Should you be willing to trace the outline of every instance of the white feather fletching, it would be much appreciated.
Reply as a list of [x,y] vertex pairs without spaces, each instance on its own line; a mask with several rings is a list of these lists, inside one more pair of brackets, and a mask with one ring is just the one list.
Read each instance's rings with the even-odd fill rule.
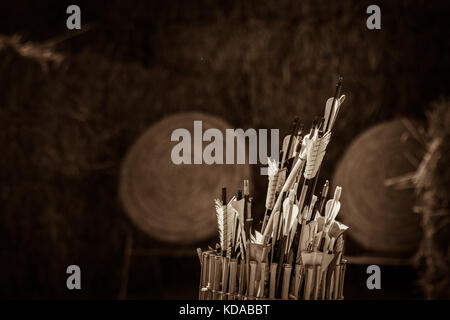
[[327,201],[325,209],[325,224],[324,229],[329,230],[329,228],[336,218],[339,212],[341,206],[340,201],[336,201],[335,199],[331,199]]
[[278,174],[276,186],[275,193],[277,192],[281,193],[281,189],[282,190],[286,180],[286,170],[285,168],[283,169],[278,171]]
[[[292,211],[290,219],[290,224],[291,225],[287,226],[287,222],[289,219],[286,213],[284,229],[283,231],[285,235],[286,234],[291,231],[291,230],[295,223],[299,223],[298,222],[297,218],[299,210],[297,205],[293,203],[292,207]],[[286,207],[287,210],[289,210],[289,203]],[[285,210],[284,208],[283,210]]]
[[306,164],[304,172],[304,175],[305,179],[311,179],[315,176],[313,174],[317,156],[320,144],[320,140],[318,137],[318,130],[315,130],[312,138],[308,137],[307,144]]
[[305,179],[311,179],[315,177],[317,173],[325,154],[327,146],[330,140],[331,132],[328,131],[323,137],[319,138],[317,129],[313,137],[310,141],[308,148],[307,157],[307,161],[305,169],[304,174]]
[[276,160],[274,159],[268,158],[268,172],[269,178],[275,175],[278,171],[278,164]]
[[257,244],[263,244],[263,236],[260,232],[256,231],[255,230],[255,235],[251,234],[251,242]]
[[267,192],[266,201],[266,208],[268,209],[272,209],[275,201],[275,196],[278,179],[279,173],[277,161],[269,158],[268,161],[268,179],[269,179]]
[[338,99],[336,99],[335,105],[332,112],[332,116],[331,117],[329,126],[328,131],[332,130],[333,127],[339,111],[340,109],[340,107],[344,101],[346,96],[344,95],[343,95]]
[[219,236],[220,244],[222,250],[227,250],[230,248],[233,230],[233,223],[235,214],[233,209],[230,204],[225,208],[220,200],[216,199],[215,202],[215,206],[218,225]]

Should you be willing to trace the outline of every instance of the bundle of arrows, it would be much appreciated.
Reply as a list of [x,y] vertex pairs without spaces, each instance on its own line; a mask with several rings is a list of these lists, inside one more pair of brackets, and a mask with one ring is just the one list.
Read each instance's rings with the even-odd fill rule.
[[215,201],[215,206],[219,232],[219,242],[214,249],[210,247],[207,251],[197,250],[201,265],[201,275],[199,293],[199,300],[303,299],[308,300],[343,299],[343,286],[346,267],[346,261],[343,257],[344,240],[343,235],[348,227],[336,220],[340,207],[341,186],[336,187],[332,198],[327,199],[329,184],[327,179],[319,195],[314,194],[321,166],[341,104],[345,99],[345,95],[340,96],[342,77],[336,85],[335,96],[327,100],[323,119],[319,122],[315,120],[309,132],[304,132],[297,116],[293,122],[291,134],[283,139],[280,162],[268,159],[268,184],[264,216],[260,223],[261,231],[253,230],[252,207],[248,180],[244,180],[243,189],[228,200],[226,187],[222,189],[222,198]]

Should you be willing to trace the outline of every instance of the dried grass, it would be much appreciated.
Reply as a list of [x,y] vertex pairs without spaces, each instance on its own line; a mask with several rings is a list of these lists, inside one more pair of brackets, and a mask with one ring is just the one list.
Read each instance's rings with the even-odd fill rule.
[[427,299],[450,299],[450,278],[448,272],[450,264],[450,214],[449,207],[450,195],[449,191],[450,181],[450,171],[448,167],[449,162],[450,144],[450,99],[442,98],[433,103],[433,111],[428,114],[428,126],[426,147],[427,152],[419,166],[414,179],[418,200],[414,210],[421,214],[422,224],[424,235],[414,261],[421,271],[421,278],[419,282],[425,293]]

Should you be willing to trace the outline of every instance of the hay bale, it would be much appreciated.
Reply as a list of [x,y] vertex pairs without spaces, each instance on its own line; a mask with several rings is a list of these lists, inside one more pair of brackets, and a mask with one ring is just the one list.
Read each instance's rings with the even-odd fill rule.
[[411,254],[417,247],[422,233],[420,227],[418,215],[411,210],[415,198],[413,189],[409,187],[387,186],[385,181],[414,171],[415,167],[410,162],[411,156],[424,151],[419,143],[412,139],[404,139],[409,134],[401,120],[396,120],[380,124],[366,131],[353,141],[338,164],[333,180],[334,185],[343,186],[341,216],[343,222],[351,226],[348,234],[366,249],[382,252]]
[[450,299],[450,279],[449,275],[450,255],[449,245],[450,239],[450,211],[448,210],[450,199],[449,184],[450,186],[450,171],[448,165],[450,161],[450,126],[450,99],[443,97],[432,103],[433,111],[428,114],[428,128],[425,136],[426,146],[426,152],[418,168],[414,179],[417,197],[414,210],[420,215],[423,229],[423,237],[414,260],[416,266],[419,270],[419,284],[422,288],[427,299]]
[[250,178],[250,165],[225,165],[187,164],[175,165],[171,160],[171,149],[179,142],[171,142],[171,135],[174,129],[185,128],[191,132],[191,149],[193,153],[193,128],[194,120],[202,120],[203,132],[209,128],[218,128],[225,136],[225,129],[232,127],[220,118],[201,113],[180,113],[168,117],[160,121],[151,127],[137,140],[128,153],[122,167],[120,187],[120,196],[126,212],[137,227],[152,237],[167,242],[188,244],[208,239],[218,232],[213,200],[220,197],[222,187],[226,186],[232,192],[236,191],[242,184],[242,180]]

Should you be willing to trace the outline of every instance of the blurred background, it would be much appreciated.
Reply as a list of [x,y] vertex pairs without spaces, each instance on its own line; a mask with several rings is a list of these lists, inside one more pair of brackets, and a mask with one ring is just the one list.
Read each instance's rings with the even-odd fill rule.
[[[139,226],[124,204],[121,186],[127,154],[146,131],[168,117],[186,112],[200,112],[220,119],[233,128],[280,128],[281,137],[287,134],[294,116],[298,115],[308,128],[315,115],[321,115],[327,98],[332,96],[338,75],[343,75],[346,100],[339,116],[321,173],[322,179],[348,176],[337,169],[351,165],[352,155],[343,157],[353,141],[369,128],[382,123],[402,123],[402,130],[391,130],[394,136],[404,139],[404,133],[418,141],[408,170],[400,162],[384,167],[389,177],[401,177],[391,185],[404,184],[401,176],[418,168],[423,169],[402,197],[386,196],[381,203],[370,190],[370,181],[364,182],[375,206],[370,206],[381,224],[392,208],[384,210],[383,203],[399,202],[394,209],[410,214],[395,223],[410,226],[405,237],[386,242],[381,230],[372,230],[369,224],[358,232],[372,235],[370,241],[357,236],[348,237],[346,253],[355,263],[348,267],[344,296],[350,299],[448,298],[450,293],[448,276],[450,252],[448,238],[448,149],[450,93],[449,28],[450,4],[446,1],[219,1],[211,0],[175,1],[18,1],[0,2],[0,105],[1,195],[0,232],[0,299],[74,299],[196,299],[201,268],[194,248],[211,246],[218,240],[213,233],[184,240],[165,241],[161,231],[149,231]],[[253,195],[257,201],[254,215],[263,215],[267,178],[259,175],[259,166],[243,169],[251,178]],[[366,268],[370,261],[382,265],[382,290],[368,291]],[[82,290],[66,290],[66,267],[72,264],[79,265],[82,271]],[[76,3],[81,9],[81,30],[66,30],[66,7]],[[373,3],[381,7],[381,30],[368,30],[366,8]],[[179,176],[186,187],[205,184],[200,178]],[[362,213],[356,230],[366,222]],[[378,142],[383,139],[376,136],[366,138]],[[426,155],[435,161],[423,163]],[[355,149],[358,153],[368,155],[363,149]],[[389,152],[402,150],[390,146]],[[163,140],[170,152],[169,140]]]

